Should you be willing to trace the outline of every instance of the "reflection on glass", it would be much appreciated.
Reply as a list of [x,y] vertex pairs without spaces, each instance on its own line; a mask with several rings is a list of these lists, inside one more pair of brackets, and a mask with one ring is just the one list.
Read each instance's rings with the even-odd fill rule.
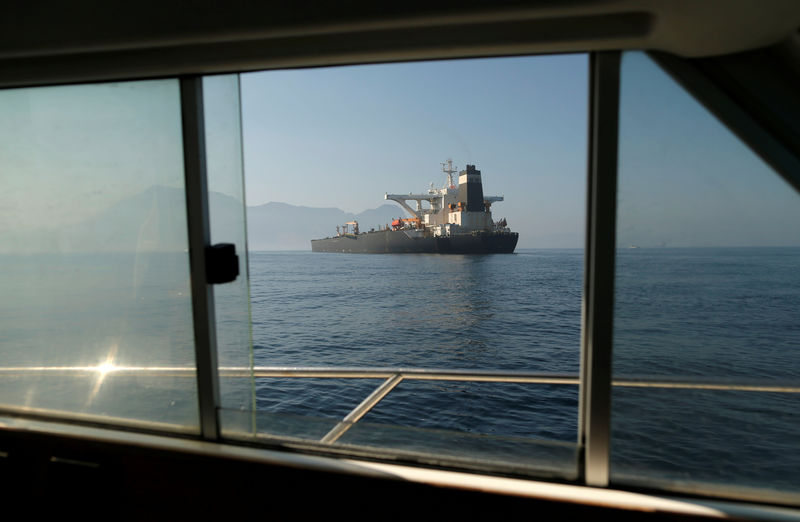
[[[6,90],[0,93],[0,169],[5,187],[0,197],[0,364],[0,400],[4,408],[28,408],[163,423],[174,428],[197,430],[197,414],[182,153],[180,100],[177,80],[152,81]],[[146,370],[155,367],[172,369],[168,379]]]
[[[629,53],[623,57],[621,82],[618,235],[614,352],[614,377],[687,383],[684,389],[615,387],[613,398],[612,480],[647,481],[682,488],[714,487],[736,492],[738,488],[774,488],[772,495],[799,490],[800,451],[795,441],[800,419],[800,395],[776,389],[800,383],[800,332],[796,322],[800,299],[800,198],[793,190],[641,53]],[[713,383],[724,389],[698,389],[702,383]]]

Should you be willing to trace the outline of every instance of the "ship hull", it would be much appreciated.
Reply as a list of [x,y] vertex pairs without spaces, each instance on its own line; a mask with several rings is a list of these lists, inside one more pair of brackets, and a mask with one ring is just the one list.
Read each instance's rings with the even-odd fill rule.
[[405,230],[381,230],[355,235],[347,235],[330,238],[311,240],[312,252],[350,253],[426,253],[449,254],[472,254],[513,253],[518,240],[518,232],[503,232],[455,235],[438,237],[426,236],[417,237]]

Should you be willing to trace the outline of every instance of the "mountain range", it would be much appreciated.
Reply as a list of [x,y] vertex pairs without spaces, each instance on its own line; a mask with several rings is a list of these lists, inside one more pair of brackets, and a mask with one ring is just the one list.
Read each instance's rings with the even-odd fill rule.
[[[0,229],[0,253],[77,252],[156,252],[185,250],[187,241],[185,196],[183,189],[163,186],[152,186],[142,192],[122,199],[89,218],[73,224],[54,223],[44,227],[20,229]],[[310,250],[310,240],[336,235],[336,227],[348,221],[357,220],[362,231],[384,226],[406,213],[399,206],[387,204],[355,214],[336,208],[317,208],[291,205],[286,203],[271,202],[247,208],[248,246],[250,250]],[[216,192],[210,192],[209,202],[212,243],[238,242],[242,228],[242,204],[236,198]],[[80,203],[65,201],[66,206]]]
[[[349,213],[337,208],[320,208],[290,205],[286,203],[272,202],[247,208],[248,246],[249,250],[310,250],[310,240],[336,235],[336,226],[340,226],[349,221],[358,221],[361,232],[375,228],[384,227],[397,217],[407,217],[405,211],[397,205],[385,204],[377,208],[366,210],[357,214]],[[214,202],[212,198],[212,215]]]

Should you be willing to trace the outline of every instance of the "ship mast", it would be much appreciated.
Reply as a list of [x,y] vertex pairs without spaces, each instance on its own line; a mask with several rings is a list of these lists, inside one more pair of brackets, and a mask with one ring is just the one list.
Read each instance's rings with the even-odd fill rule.
[[447,188],[454,188],[455,186],[453,179],[453,174],[457,172],[457,168],[454,168],[452,159],[448,158],[446,162],[441,163],[442,167],[442,171],[447,174],[448,177]]

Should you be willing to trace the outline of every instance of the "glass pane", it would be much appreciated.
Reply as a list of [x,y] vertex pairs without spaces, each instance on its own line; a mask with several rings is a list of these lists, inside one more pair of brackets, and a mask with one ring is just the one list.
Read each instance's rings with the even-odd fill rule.
[[0,360],[0,400],[3,408],[44,410],[75,415],[164,423],[170,428],[196,431],[198,422],[182,152],[180,97],[177,79],[153,81],[0,90],[0,169],[5,187],[0,195]]
[[800,418],[800,330],[797,325],[797,311],[800,307],[800,203],[799,195],[643,54],[629,53],[623,57],[621,83],[618,238],[614,351],[614,378],[628,377],[652,387],[615,386],[613,397],[612,479],[619,481],[634,481],[693,491],[711,490],[743,497],[753,487],[773,490],[757,494],[762,498],[780,498],[783,494],[800,492],[800,446],[796,445]]
[[235,245],[239,261],[240,275],[234,282],[214,285],[218,363],[220,368],[221,420],[223,433],[230,431],[251,433],[253,424],[254,394],[252,346],[251,336],[243,169],[238,75],[222,75],[203,78],[203,91],[211,237],[212,244],[231,243]]
[[[533,473],[576,477],[577,408],[584,228],[587,110],[587,56],[563,56],[383,65],[255,73],[242,76],[243,131],[247,189],[258,436],[319,442],[397,369],[463,370],[462,381],[418,380],[406,373],[403,381],[357,423],[330,444],[429,458],[432,454],[469,466],[524,467]],[[369,242],[373,238],[420,238],[431,243],[457,242],[456,226],[448,230],[437,219],[451,219],[432,207],[452,196],[453,209],[436,207],[463,218],[458,224],[472,238],[519,234],[514,254],[348,254],[311,251],[312,240]],[[289,377],[274,367],[387,369],[380,378]],[[556,385],[512,381],[519,374],[570,374],[574,382]],[[498,382],[477,382],[477,373],[492,371]],[[459,201],[481,210],[457,210]],[[478,176],[482,195],[473,191]]]

